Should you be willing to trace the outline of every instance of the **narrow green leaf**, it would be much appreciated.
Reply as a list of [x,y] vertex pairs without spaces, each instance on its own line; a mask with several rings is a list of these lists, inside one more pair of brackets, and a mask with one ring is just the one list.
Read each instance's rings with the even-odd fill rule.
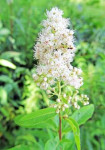
[[[70,117],[72,118],[77,121],[77,122],[79,126],[83,124],[90,118],[91,118],[94,111],[94,106],[92,103],[91,105],[85,106],[78,110],[74,112],[72,116]],[[65,129],[63,129],[63,133],[67,133],[67,132],[71,131],[71,128],[67,123]]]
[[16,66],[12,63],[7,60],[3,59],[0,59],[0,65],[13,69],[16,69]]
[[52,118],[56,115],[55,110],[54,108],[44,108],[46,109],[42,109],[29,114],[24,115],[20,115],[15,118],[15,123],[20,126],[31,128],[34,128],[35,126],[35,128],[39,126],[40,128],[41,126],[40,125],[44,126],[43,125],[44,123],[48,121],[48,120]]
[[74,134],[74,136],[77,147],[78,150],[81,150],[80,139],[80,132],[78,124],[74,119],[70,117],[69,119],[66,119],[70,125]]
[[85,106],[73,113],[73,115],[71,117],[78,122],[79,125],[83,124],[90,118],[91,118],[94,111],[94,106],[92,103],[91,105]]

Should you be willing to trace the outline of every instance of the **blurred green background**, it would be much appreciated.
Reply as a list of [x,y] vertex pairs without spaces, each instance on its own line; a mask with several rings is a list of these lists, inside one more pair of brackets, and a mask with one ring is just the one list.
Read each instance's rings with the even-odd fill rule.
[[32,74],[35,69],[36,60],[34,60],[33,55],[33,48],[39,32],[42,28],[40,23],[45,17],[46,9],[50,9],[55,6],[58,7],[64,11],[64,17],[71,18],[71,28],[75,29],[75,34],[77,49],[76,57],[75,58],[74,63],[77,67],[81,67],[84,73],[83,75],[84,79],[84,84],[82,88],[83,93],[87,94],[90,99],[90,103],[93,103],[95,107],[95,111],[92,119],[89,120],[85,125],[81,127],[81,136],[82,150],[105,150],[105,0],[0,0],[0,150],[5,150],[16,145],[25,144],[32,147],[30,150],[38,149],[43,150],[43,148],[48,139],[54,136],[49,129],[27,129],[21,128],[16,125],[13,120],[16,115],[24,113],[28,113],[41,108],[48,106],[49,101],[47,96],[45,92],[40,90],[34,83],[32,78]]

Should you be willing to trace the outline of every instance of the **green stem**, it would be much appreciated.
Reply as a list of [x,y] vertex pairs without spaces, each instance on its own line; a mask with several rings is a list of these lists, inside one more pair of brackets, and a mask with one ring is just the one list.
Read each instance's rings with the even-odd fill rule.
[[58,96],[60,99],[61,91],[60,80],[59,82],[58,80],[58,88],[59,92]]
[[62,122],[60,112],[59,114],[59,139],[61,142],[62,138]]
[[[62,123],[61,114],[59,112],[59,139],[61,142],[62,138]],[[58,81],[58,93],[59,91],[58,97],[60,100],[61,90],[60,81]]]

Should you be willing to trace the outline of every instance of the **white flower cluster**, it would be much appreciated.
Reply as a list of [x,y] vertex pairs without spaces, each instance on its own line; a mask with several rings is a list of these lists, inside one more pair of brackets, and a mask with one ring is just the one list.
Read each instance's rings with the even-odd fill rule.
[[36,79],[38,79],[38,77],[43,76],[43,80],[40,84],[41,88],[46,89],[55,82],[55,79],[60,80],[62,80],[68,84],[75,87],[77,89],[83,84],[82,79],[80,76],[81,72],[82,72],[81,69],[75,68],[70,64],[72,62],[75,55],[75,47],[73,43],[74,41],[73,37],[74,31],[69,29],[68,30],[69,20],[62,17],[63,12],[57,8],[52,8],[52,10],[51,11],[47,11],[47,20],[44,20],[42,24],[44,27],[44,28],[40,34],[37,42],[35,46],[35,58],[39,60],[39,64],[37,67],[37,74]]
[[34,55],[37,60],[38,58],[38,63],[36,71],[36,74],[33,75],[34,80],[36,81],[38,86],[43,89],[49,91],[50,87],[54,85],[57,81],[62,81],[67,85],[73,86],[75,89],[79,89],[83,84],[83,80],[80,76],[82,72],[82,70],[78,68],[72,66],[71,63],[72,62],[75,55],[75,49],[76,51],[74,44],[74,39],[73,37],[74,31],[69,29],[68,27],[70,26],[69,21],[69,19],[62,18],[63,12],[56,7],[54,8],[52,8],[51,11],[47,11],[46,16],[47,14],[47,19],[42,22],[43,27],[44,27],[39,35],[39,37],[35,46],[35,53]]
[[80,109],[81,105],[88,105],[89,103],[89,97],[88,99],[87,95],[80,94],[79,96],[79,92],[77,89],[71,96],[64,94],[60,96],[60,100],[59,98],[55,101],[57,102],[53,104],[50,106],[56,108],[56,113],[59,113],[60,111],[64,111],[68,108],[73,106],[74,108],[79,109]]

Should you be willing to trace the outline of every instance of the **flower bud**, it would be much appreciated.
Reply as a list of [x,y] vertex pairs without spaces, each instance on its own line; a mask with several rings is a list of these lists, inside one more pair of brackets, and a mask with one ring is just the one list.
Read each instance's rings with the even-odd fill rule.
[[64,107],[66,108],[70,107],[66,104],[64,104]]
[[64,94],[63,97],[66,98],[66,94]]
[[59,99],[56,100],[59,104],[61,100]]
[[68,99],[71,100],[72,98],[70,95]]
[[56,108],[58,106],[55,104],[54,103],[53,108]]
[[38,76],[35,74],[32,75],[32,76],[35,81],[37,81],[38,80]]
[[68,100],[68,104],[70,104],[70,102],[72,101]]
[[47,78],[45,76],[44,81],[47,81]]
[[74,31],[72,30],[70,30],[69,34],[72,35],[74,34]]
[[60,112],[58,108],[56,111],[57,114]]
[[78,104],[77,109],[80,109],[80,106]]

